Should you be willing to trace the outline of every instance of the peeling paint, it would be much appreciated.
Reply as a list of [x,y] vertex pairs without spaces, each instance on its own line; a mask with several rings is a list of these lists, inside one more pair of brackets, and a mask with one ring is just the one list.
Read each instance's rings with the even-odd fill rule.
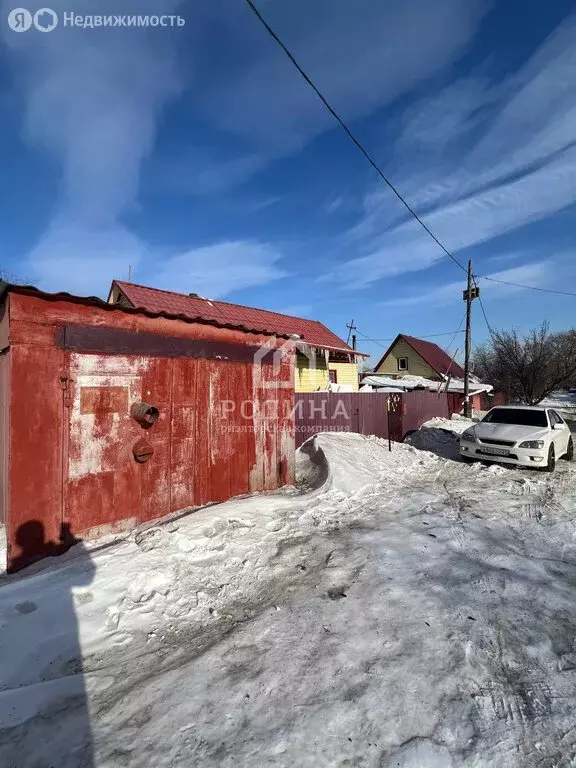
[[[16,327],[10,326],[10,362],[3,385],[9,412],[4,428],[11,450],[7,460],[5,487],[16,489],[6,497],[6,523],[8,550],[13,560],[22,554],[15,533],[23,523],[34,520],[43,524],[47,541],[57,541],[63,521],[83,537],[129,528],[172,512],[226,500],[232,496],[279,487],[293,481],[293,414],[289,406],[293,395],[289,355],[278,367],[253,362],[254,336],[245,336],[251,354],[231,360],[160,354],[81,351],[59,346],[62,327],[115,328],[132,335],[136,334],[198,339],[199,329],[192,324],[159,318],[110,315],[94,307],[88,308],[62,299],[55,303],[25,296],[11,296],[10,322],[17,317]],[[159,409],[159,418],[151,425],[142,425],[130,415],[133,404],[144,401]],[[239,330],[201,328],[217,343],[243,345]],[[132,448],[145,437],[153,452],[145,463],[136,462]],[[234,406],[224,417],[222,407],[224,400]],[[40,460],[31,463],[32,451]]]
[[[130,418],[130,408],[133,404],[142,400],[141,373],[147,369],[147,361],[138,359],[120,358],[95,355],[72,354],[70,361],[71,386],[73,395],[70,411],[70,433],[68,455],[68,479],[75,479],[113,469],[115,467],[106,465],[105,457],[106,449],[121,439],[120,428],[122,422]],[[113,388],[126,389],[128,409],[126,413],[82,413],[82,393],[85,388]]]

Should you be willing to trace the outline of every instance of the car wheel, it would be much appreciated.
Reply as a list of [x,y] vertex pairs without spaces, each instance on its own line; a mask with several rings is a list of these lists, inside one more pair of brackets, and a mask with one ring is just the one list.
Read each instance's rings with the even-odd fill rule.
[[568,443],[566,454],[565,453],[564,458],[568,461],[572,461],[574,457],[574,448],[573,439],[574,438],[570,437]]
[[553,472],[555,468],[556,464],[556,460],[554,446],[555,445],[551,444],[549,450],[548,454],[548,458],[546,466],[544,467],[544,471]]

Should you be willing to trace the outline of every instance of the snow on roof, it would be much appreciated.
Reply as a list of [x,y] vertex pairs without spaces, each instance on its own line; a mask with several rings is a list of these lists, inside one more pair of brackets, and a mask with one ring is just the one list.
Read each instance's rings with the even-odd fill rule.
[[376,366],[375,371],[379,368],[397,343],[402,340],[409,344],[414,350],[434,371],[440,375],[453,375],[458,378],[464,378],[464,371],[459,364],[454,361],[447,353],[434,343],[403,334],[399,334],[390,346]]
[[140,307],[153,312],[167,312],[192,318],[202,318],[257,329],[264,329],[269,332],[284,335],[298,335],[308,346],[350,353],[363,357],[368,356],[354,350],[321,322],[278,313],[272,311],[248,307],[227,302],[206,299],[195,295],[190,295],[114,280],[111,287],[116,286],[134,307]]
[[[428,389],[431,391],[443,391],[446,386],[446,381],[437,381],[428,379],[424,377],[408,375],[394,378],[381,375],[374,374],[366,376],[362,379],[362,385],[368,385],[377,389],[391,389],[403,391],[408,391],[416,389]],[[475,377],[470,377],[470,395],[477,394],[483,392],[491,392],[493,389],[493,385],[480,383]],[[463,393],[464,389],[464,381],[456,378],[451,378],[448,383],[447,392]]]

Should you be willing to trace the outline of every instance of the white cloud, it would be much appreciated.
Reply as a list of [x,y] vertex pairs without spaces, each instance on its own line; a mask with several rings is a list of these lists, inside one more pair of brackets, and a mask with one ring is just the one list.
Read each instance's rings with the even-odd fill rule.
[[203,247],[195,248],[167,259],[157,266],[154,276],[154,286],[161,288],[170,289],[187,293],[194,292],[206,297],[219,298],[227,295],[233,291],[255,286],[263,285],[288,275],[277,264],[281,257],[280,253],[267,244],[244,241],[229,241]]
[[[454,281],[430,290],[423,288],[415,294],[388,300],[382,303],[384,306],[395,307],[407,307],[425,304],[434,305],[445,305],[462,298],[462,291],[465,286],[464,280]],[[552,271],[550,262],[545,261],[524,265],[486,275],[493,279],[518,283],[528,286],[545,287],[551,283]],[[482,295],[491,298],[498,298],[525,291],[526,289],[485,280],[478,280]]]
[[[126,274],[127,264],[137,265],[147,248],[122,224],[122,218],[134,206],[137,198],[140,166],[153,148],[157,121],[164,104],[178,91],[179,81],[167,32],[163,30],[144,30],[120,28],[93,29],[65,28],[62,24],[49,34],[14,34],[3,24],[5,43],[13,58],[15,76],[25,99],[24,135],[31,142],[49,152],[58,164],[61,174],[61,196],[55,203],[52,219],[43,238],[33,250],[24,268],[42,287],[69,289],[92,294],[105,292],[104,284],[113,277]],[[154,13],[157,9],[152,0],[125,0],[121,13]],[[97,7],[87,0],[77,0],[73,10],[80,15],[118,11],[118,7]],[[50,6],[61,15],[72,8],[63,0],[55,0]],[[164,0],[163,13],[178,9],[179,0]]]
[[[482,243],[550,216],[576,202],[576,108],[573,103],[572,74],[576,67],[576,17],[570,17],[553,33],[519,72],[505,81],[488,86],[486,78],[466,77],[409,109],[404,133],[398,145],[391,177],[436,236],[455,254],[461,249]],[[333,271],[332,279],[355,288],[391,276],[428,268],[447,257],[414,221],[406,221],[407,213],[391,193],[380,184],[366,193],[364,212],[357,224],[343,235],[342,241],[356,255]]]
[[[263,11],[266,18],[294,52],[298,60],[339,111],[349,120],[367,116],[436,75],[464,53],[490,3],[474,0],[463,3],[458,0],[405,0],[401,4],[367,0],[359,13],[357,4],[344,0],[294,0],[290,4],[270,3]],[[231,64],[222,78],[217,72],[213,81],[194,94],[196,108],[218,132],[218,157],[204,148],[192,150],[186,164],[188,171],[185,182],[180,175],[182,166],[180,157],[168,165],[177,189],[186,188],[193,193],[212,192],[241,183],[276,159],[296,153],[314,138],[335,126],[334,120],[282,51],[246,7],[240,12],[235,0],[225,0],[210,11],[217,15],[218,45],[226,48]],[[222,160],[222,146],[228,145],[227,136],[238,149],[236,156]],[[214,50],[209,46],[198,53],[213,60]]]
[[290,305],[282,308],[278,310],[280,313],[292,316],[303,318],[310,318],[313,313],[313,304],[297,304],[295,305]]
[[146,246],[135,236],[121,226],[111,226],[104,229],[88,229],[74,226],[65,219],[55,221],[44,235],[37,247],[29,254],[28,267],[32,275],[31,280],[46,290],[55,292],[63,290],[82,295],[94,295],[106,297],[113,278],[127,279],[129,266],[134,269],[143,262],[147,254]]

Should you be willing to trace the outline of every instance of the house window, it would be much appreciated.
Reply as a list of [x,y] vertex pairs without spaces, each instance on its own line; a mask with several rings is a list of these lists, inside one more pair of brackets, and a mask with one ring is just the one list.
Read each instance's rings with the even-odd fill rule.
[[337,370],[335,369],[329,369],[329,379],[330,383],[335,384],[337,383]]
[[398,370],[401,371],[407,371],[408,369],[408,359],[405,357],[402,357],[398,358]]

